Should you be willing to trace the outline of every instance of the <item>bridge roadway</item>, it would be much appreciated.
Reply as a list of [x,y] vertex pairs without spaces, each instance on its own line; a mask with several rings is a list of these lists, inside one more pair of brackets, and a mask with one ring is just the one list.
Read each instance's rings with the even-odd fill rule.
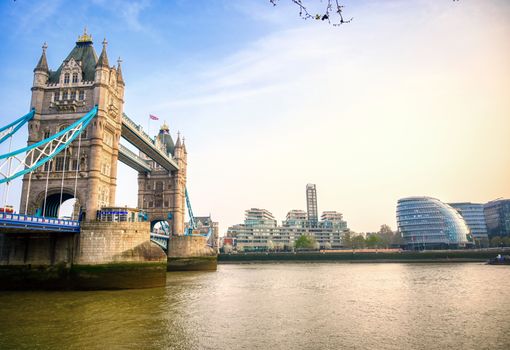
[[[123,114],[121,136],[150,158],[169,172],[172,171],[178,170],[179,168],[176,162],[164,152],[157,148],[153,140],[143,131],[141,127],[134,122],[125,114]],[[142,169],[142,171],[150,171],[150,166],[147,170],[143,164],[145,161],[124,147],[119,147],[119,160],[132,167],[137,170]]]

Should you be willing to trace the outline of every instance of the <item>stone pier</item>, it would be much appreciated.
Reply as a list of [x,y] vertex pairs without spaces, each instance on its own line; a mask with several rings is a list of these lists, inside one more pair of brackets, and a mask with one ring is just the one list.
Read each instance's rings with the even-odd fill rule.
[[206,237],[202,236],[172,236],[169,242],[168,259],[168,271],[215,271],[217,268],[217,254],[214,249],[208,246]]
[[164,286],[166,282],[166,271],[167,257],[161,248],[150,241],[149,222],[90,222],[82,224],[81,233],[27,233],[5,232],[0,233],[0,289],[111,289],[144,288]]

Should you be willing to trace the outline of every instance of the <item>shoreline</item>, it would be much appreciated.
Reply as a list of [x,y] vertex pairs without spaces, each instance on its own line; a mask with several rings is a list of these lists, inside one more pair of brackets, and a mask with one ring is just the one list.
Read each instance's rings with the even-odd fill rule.
[[502,251],[436,251],[416,252],[412,251],[396,252],[367,252],[345,253],[340,252],[336,253],[309,252],[289,253],[258,253],[218,254],[218,264],[269,263],[305,263],[309,262],[316,263],[483,263],[499,254],[505,255],[509,252],[502,249]]

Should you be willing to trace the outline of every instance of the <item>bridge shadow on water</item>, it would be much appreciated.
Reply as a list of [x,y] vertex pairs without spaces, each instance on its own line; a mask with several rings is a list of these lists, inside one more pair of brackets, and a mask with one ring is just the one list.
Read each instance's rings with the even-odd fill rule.
[[190,301],[188,286],[185,282],[181,287],[174,279],[181,281],[185,275],[195,278],[208,273],[170,273],[168,277],[167,287],[136,290],[102,291],[8,292],[0,292],[0,307],[3,316],[0,322],[0,349],[7,349],[183,349],[195,349],[198,343],[191,323],[186,322],[186,300]]

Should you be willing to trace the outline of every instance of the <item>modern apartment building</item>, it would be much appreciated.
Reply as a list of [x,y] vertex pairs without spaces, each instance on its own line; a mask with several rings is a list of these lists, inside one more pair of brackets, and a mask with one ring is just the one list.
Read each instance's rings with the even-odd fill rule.
[[348,231],[347,224],[342,218],[342,214],[335,212],[327,212],[329,213],[335,213],[332,217],[331,214],[322,215],[328,220],[322,220],[318,222],[313,226],[309,225],[307,220],[302,217],[307,215],[304,211],[296,210],[290,211],[287,215],[281,226],[278,226],[271,213],[264,209],[256,209],[259,213],[264,212],[265,220],[253,220],[252,212],[254,208],[245,211],[245,220],[243,224],[234,225],[228,228],[227,237],[235,238],[236,244],[239,250],[251,251],[279,250],[291,250],[294,246],[294,241],[303,235],[308,235],[314,237],[320,248],[338,248],[342,247],[342,240],[346,231]]

